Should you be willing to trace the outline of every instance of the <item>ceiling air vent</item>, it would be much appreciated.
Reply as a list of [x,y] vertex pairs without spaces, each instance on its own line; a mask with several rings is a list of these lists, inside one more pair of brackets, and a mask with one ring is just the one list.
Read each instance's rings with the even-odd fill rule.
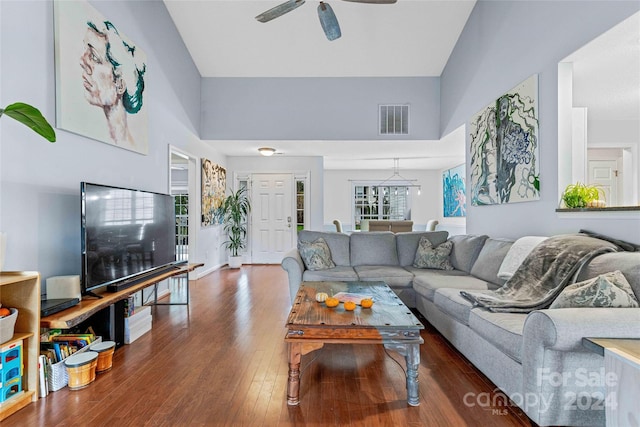
[[379,112],[380,134],[383,135],[409,135],[409,105],[379,105]]

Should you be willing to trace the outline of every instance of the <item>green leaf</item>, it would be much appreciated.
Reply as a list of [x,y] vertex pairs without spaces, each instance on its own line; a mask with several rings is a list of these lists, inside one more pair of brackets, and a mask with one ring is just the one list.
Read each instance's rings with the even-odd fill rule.
[[43,116],[38,109],[27,104],[18,102],[7,106],[4,110],[0,110],[0,115],[3,113],[12,118],[27,126],[46,139],[51,142],[56,142],[56,137],[55,132],[51,126]]

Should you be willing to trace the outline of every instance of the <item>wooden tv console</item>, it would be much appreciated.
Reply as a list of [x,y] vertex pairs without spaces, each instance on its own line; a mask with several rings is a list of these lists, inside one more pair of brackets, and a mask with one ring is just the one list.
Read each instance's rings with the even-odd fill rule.
[[67,329],[71,328],[86,320],[101,310],[126,299],[131,295],[147,287],[155,284],[168,278],[188,273],[204,265],[200,263],[178,266],[167,272],[155,276],[149,279],[117,292],[107,292],[106,289],[95,292],[100,298],[89,297],[82,299],[78,305],[40,319],[40,326],[44,328]]

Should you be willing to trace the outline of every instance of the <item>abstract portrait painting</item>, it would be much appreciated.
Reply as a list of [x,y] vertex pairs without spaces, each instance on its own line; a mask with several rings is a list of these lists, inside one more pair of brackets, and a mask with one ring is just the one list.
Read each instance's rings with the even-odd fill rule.
[[148,154],[148,127],[145,82],[147,67],[146,55],[141,48],[125,36],[118,24],[104,17],[86,1],[58,1],[54,1],[55,31],[56,96],[56,125],[60,128],[90,138],[143,154]]
[[470,172],[472,205],[476,206],[531,201],[540,199],[538,123],[538,76],[534,75],[494,101],[472,118],[470,126],[470,149],[471,153]]
[[224,202],[226,189],[226,170],[219,165],[214,163],[207,159],[202,159],[201,184],[201,188],[202,200],[201,204],[202,216],[202,226],[207,226],[222,223],[222,211],[221,207]]
[[447,170],[443,172],[443,206],[444,208],[443,217],[466,217],[466,197],[465,174],[465,165],[463,164]]

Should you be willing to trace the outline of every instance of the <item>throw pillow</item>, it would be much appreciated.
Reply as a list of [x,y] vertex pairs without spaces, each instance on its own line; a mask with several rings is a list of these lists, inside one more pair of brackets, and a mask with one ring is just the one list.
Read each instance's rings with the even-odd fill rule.
[[419,242],[414,261],[413,266],[417,268],[425,268],[445,270],[454,270],[449,258],[453,245],[453,241],[447,241],[435,247],[432,244],[426,236],[422,236]]
[[329,269],[336,267],[332,260],[330,250],[325,240],[321,237],[311,242],[301,241],[298,242],[298,249],[301,257],[307,269],[312,271]]
[[570,285],[565,288],[551,305],[550,308],[595,307],[634,308],[639,306],[638,301],[630,285],[623,274],[618,270],[613,272],[600,275],[594,278]]

